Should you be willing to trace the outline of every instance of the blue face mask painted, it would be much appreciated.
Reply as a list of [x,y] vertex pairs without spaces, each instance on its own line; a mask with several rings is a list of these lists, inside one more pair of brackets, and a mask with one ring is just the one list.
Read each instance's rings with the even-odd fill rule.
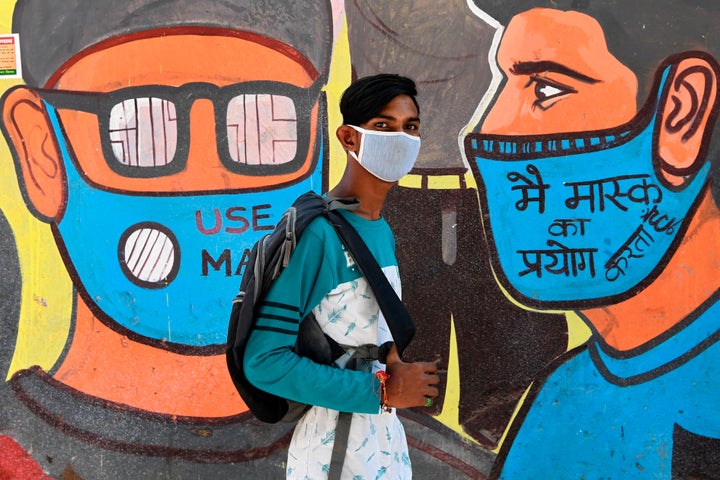
[[642,129],[636,133],[627,129],[589,133],[575,139],[569,135],[521,137],[470,134],[465,141],[467,157],[478,168],[475,172],[481,191],[482,208],[489,216],[486,226],[497,271],[512,294],[529,306],[565,308],[607,304],[633,292],[656,275],[674,250],[689,220],[689,214],[706,185],[710,166],[708,161],[680,189],[673,189],[657,176],[653,160],[653,135],[657,113],[657,105],[629,124]]
[[66,211],[57,228],[66,253],[65,260],[74,274],[76,284],[95,313],[111,326],[115,323],[140,336],[147,344],[161,341],[196,347],[225,344],[232,299],[237,292],[242,255],[264,234],[271,230],[289,204],[304,192],[321,189],[323,157],[319,158],[312,174],[294,184],[262,192],[185,196],[127,195],[100,190],[89,185],[79,174],[68,152],[55,109],[46,104],[63,157],[69,190]]

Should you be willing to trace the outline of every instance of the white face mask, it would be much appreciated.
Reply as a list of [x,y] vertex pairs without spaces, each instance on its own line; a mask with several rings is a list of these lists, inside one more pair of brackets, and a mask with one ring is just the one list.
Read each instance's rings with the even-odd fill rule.
[[357,155],[350,150],[349,154],[370,173],[381,180],[388,182],[397,182],[411,170],[417,158],[421,144],[420,137],[410,135],[404,132],[385,132],[369,130],[351,125],[349,126],[362,134],[359,151]]

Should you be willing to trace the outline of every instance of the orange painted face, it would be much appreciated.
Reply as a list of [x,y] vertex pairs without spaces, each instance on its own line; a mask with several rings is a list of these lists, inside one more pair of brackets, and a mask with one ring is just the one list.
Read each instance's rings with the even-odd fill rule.
[[320,85],[315,84],[311,70],[284,51],[243,38],[214,35],[177,34],[135,39],[90,53],[70,65],[52,86],[58,90],[77,92],[110,92],[99,100],[91,95],[47,92],[41,95],[57,108],[75,158],[89,182],[113,190],[136,192],[181,192],[236,191],[267,188],[288,183],[307,175],[313,163],[312,147],[318,134],[315,128]]
[[323,185],[325,126],[319,119],[321,78],[309,61],[286,44],[245,33],[184,29],[153,31],[108,41],[83,52],[61,67],[46,89],[16,87],[4,99],[4,122],[15,151],[30,205],[42,220],[54,223],[66,264],[72,265],[76,287],[95,314],[113,328],[121,327],[150,345],[162,342],[201,348],[225,343],[227,324],[223,321],[252,245],[277,222],[294,197]]
[[515,16],[510,22],[502,38],[497,57],[499,67],[507,78],[481,127],[482,134],[527,135],[596,130],[620,125],[630,120],[636,112],[637,79],[633,73],[608,52],[602,29],[594,19],[582,13],[543,9],[534,9]]
[[[641,111],[636,107],[637,77],[608,51],[603,31],[597,21],[585,14],[537,8],[514,16],[503,35],[496,58],[505,79],[478,132],[465,136],[465,152],[479,186],[482,209],[489,217],[485,225],[498,275],[514,297],[531,306],[569,309],[618,303],[653,282],[674,253],[695,207],[704,193],[710,165],[689,147],[686,155],[662,158],[674,168],[690,166],[676,183],[670,181],[656,152],[662,149],[661,142],[689,145],[677,135],[679,129],[662,119],[683,116],[682,125],[704,125],[709,111],[692,105],[709,105],[714,96],[713,67],[704,59],[675,56],[659,69],[653,94]],[[702,128],[683,133],[702,146]],[[658,225],[659,217],[670,223]],[[677,79],[692,78],[688,83]]]

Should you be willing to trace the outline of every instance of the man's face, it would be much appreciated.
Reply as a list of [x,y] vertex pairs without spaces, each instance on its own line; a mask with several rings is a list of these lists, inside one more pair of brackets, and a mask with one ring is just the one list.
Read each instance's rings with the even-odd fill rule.
[[635,75],[608,52],[602,30],[594,19],[582,13],[545,9],[534,9],[514,16],[502,37],[497,56],[499,67],[507,79],[481,126],[481,132],[490,134],[527,135],[598,130],[618,126],[630,120],[636,112],[637,81]]
[[379,180],[390,183],[395,183],[409,173],[415,163],[420,148],[419,117],[418,108],[411,97],[401,93],[387,103],[375,116],[357,125],[343,125],[338,128],[338,138],[357,163]]

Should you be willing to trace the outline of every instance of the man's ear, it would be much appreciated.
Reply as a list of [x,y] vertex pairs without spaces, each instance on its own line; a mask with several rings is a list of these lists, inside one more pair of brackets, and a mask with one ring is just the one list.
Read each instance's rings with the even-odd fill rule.
[[659,159],[659,165],[666,179],[675,186],[682,186],[686,177],[699,169],[706,158],[708,143],[713,129],[718,108],[718,66],[714,61],[703,56],[692,56],[679,61],[668,79],[668,90],[660,111],[661,116],[657,139],[657,152]]
[[346,151],[353,151],[358,152],[360,144],[359,141],[359,135],[357,131],[351,127],[343,124],[337,128],[336,135],[341,144]]
[[38,218],[47,221],[57,220],[64,205],[65,191],[65,173],[60,152],[56,144],[52,128],[41,99],[34,91],[23,86],[19,86],[8,91],[2,98],[2,111],[3,117],[2,128],[11,150],[17,166],[19,179],[28,206]]

